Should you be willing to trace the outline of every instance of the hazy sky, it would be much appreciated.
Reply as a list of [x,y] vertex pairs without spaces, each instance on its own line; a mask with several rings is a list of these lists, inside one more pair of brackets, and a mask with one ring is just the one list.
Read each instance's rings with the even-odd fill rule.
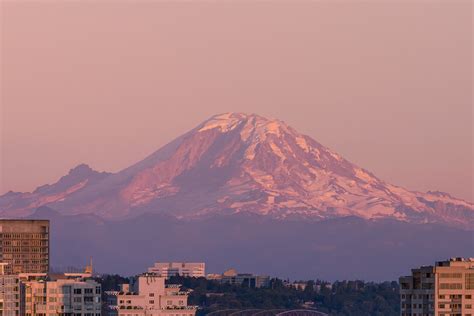
[[214,114],[230,111],[251,112],[281,119],[385,180],[415,190],[443,190],[473,202],[473,196],[472,1],[466,1],[249,1],[30,1],[2,0],[1,5],[1,156],[0,192],[33,190],[38,185],[55,181],[72,167],[84,162],[99,170],[117,171],[143,158],[161,146]]

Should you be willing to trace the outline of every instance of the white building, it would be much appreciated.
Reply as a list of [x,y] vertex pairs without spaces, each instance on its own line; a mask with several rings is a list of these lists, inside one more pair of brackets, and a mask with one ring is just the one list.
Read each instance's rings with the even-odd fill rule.
[[148,270],[149,273],[153,273],[162,276],[166,278],[173,276],[196,277],[196,278],[201,277],[206,277],[205,268],[205,263],[176,262],[156,262],[152,268],[151,266]]
[[24,288],[24,296],[22,304],[23,308],[22,315],[29,316],[52,316],[56,315],[93,316],[101,316],[101,285],[93,280],[87,278],[91,275],[83,274],[65,274],[56,276],[52,275],[42,280],[35,275],[33,279],[21,281]]
[[159,276],[155,274],[144,274],[132,280],[131,284],[123,284],[120,291],[114,292],[115,291],[107,292],[109,297],[108,301],[112,311],[108,315],[127,316],[194,316],[196,311],[196,307],[187,305],[188,296],[188,292],[181,291],[179,285],[165,285],[165,277]]

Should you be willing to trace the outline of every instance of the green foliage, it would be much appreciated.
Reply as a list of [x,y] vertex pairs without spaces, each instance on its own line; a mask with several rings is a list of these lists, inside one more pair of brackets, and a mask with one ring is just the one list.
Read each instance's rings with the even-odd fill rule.
[[[360,281],[351,281],[335,282],[332,287],[326,286],[324,282],[318,281],[308,281],[304,290],[297,289],[286,286],[282,280],[273,279],[269,288],[254,289],[226,284],[222,284],[202,278],[192,278],[174,277],[168,282],[182,284],[184,288],[192,290],[189,299],[189,305],[197,305],[201,307],[199,314],[203,315],[213,311],[225,309],[288,309],[301,308],[304,303],[312,303],[317,310],[336,316],[399,316],[399,305],[398,286],[397,282],[371,283]],[[321,288],[319,292],[316,282]]]
[[399,315],[399,297],[398,292],[399,290],[397,282],[372,283],[365,283],[361,281],[344,281],[334,283],[332,290],[325,289],[316,295],[314,299],[319,310],[323,311],[335,316],[363,315],[378,316],[394,316]]
[[129,283],[129,279],[116,274],[114,275],[102,275],[101,277],[95,278],[96,282],[100,283],[102,288],[102,292],[109,291],[117,291],[120,289],[120,285]]

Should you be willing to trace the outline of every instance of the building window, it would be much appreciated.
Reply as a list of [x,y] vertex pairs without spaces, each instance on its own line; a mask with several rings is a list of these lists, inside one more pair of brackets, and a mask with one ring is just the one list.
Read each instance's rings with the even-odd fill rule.
[[[460,283],[441,283],[440,285],[440,289],[452,289],[450,290],[457,289],[462,289],[462,284]],[[473,284],[473,290],[474,288],[474,283]],[[474,278],[473,277],[473,282],[474,282]]]
[[439,278],[462,278],[462,273],[440,273],[439,276]]
[[404,282],[401,283],[401,288],[404,289],[410,289],[410,285],[408,283]]
[[465,279],[466,289],[470,290],[474,289],[474,273],[466,273],[465,275]]

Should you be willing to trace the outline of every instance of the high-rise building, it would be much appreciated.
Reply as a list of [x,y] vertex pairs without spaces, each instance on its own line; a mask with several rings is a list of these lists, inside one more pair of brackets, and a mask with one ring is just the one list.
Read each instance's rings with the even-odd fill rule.
[[437,262],[435,266],[423,266],[416,269],[412,269],[412,275],[401,277],[400,282],[401,316],[474,316],[474,258],[465,259],[461,258],[453,258],[446,261]]
[[152,268],[151,266],[148,270],[149,273],[152,273],[168,278],[172,276],[197,277],[206,277],[205,270],[205,263],[176,262],[156,262]]
[[110,309],[109,315],[124,316],[194,316],[196,312],[196,307],[187,305],[188,295],[188,291],[181,291],[179,285],[165,285],[165,277],[154,274],[147,273],[132,279],[130,284],[121,284],[121,291],[113,291],[107,292]]
[[49,220],[0,220],[0,262],[9,263],[5,267],[5,275],[24,273],[49,273]]

